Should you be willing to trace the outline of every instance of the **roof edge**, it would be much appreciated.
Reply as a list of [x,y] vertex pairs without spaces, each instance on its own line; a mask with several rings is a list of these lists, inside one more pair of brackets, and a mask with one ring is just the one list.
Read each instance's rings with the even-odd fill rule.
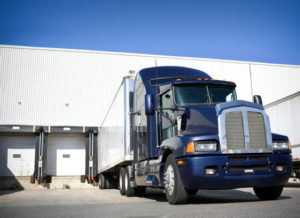
[[120,52],[104,51],[96,50],[76,49],[58,48],[44,47],[24,46],[0,44],[0,48],[11,48],[39,50],[60,51],[69,52],[90,53],[101,54],[131,56],[147,57],[158,58],[164,58],[169,59],[167,58],[178,59],[192,60],[207,61],[213,62],[230,63],[244,64],[253,65],[263,65],[267,66],[284,67],[299,68],[300,70],[300,65],[277,64],[273,63],[256,62],[242,61],[233,60],[221,59],[202,58],[196,57],[175,56],[159,55],[152,54],[132,53]]

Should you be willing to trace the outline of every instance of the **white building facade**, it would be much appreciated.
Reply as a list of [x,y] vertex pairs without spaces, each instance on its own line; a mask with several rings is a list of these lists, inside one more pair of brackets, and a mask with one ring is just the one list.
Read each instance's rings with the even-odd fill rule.
[[[94,51],[44,48],[13,46],[0,45],[0,126],[16,127],[26,125],[33,129],[34,134],[36,126],[44,126],[48,135],[47,142],[47,152],[43,151],[37,155],[38,144],[34,135],[22,134],[0,133],[0,176],[29,176],[33,174],[43,153],[48,162],[45,166],[48,175],[55,176],[84,175],[94,175],[87,173],[91,153],[88,149],[91,138],[86,135],[86,127],[96,127],[100,126],[116,92],[124,77],[130,72],[137,72],[141,69],[156,66],[183,66],[202,70],[216,79],[234,81],[237,85],[237,91],[238,99],[252,101],[252,95],[261,95],[265,105],[271,103],[300,91],[300,66],[209,59],[136,54]],[[75,132],[65,133],[58,131],[52,134],[51,127],[78,127]]]

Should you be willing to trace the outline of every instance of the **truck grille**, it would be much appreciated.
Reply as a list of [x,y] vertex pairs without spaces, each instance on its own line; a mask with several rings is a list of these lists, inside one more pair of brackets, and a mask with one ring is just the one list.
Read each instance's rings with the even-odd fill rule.
[[248,124],[250,139],[250,147],[253,148],[265,148],[267,147],[266,136],[266,132],[264,120],[263,116],[261,113],[253,112],[249,112],[247,113],[248,119]]
[[226,129],[227,145],[228,149],[244,149],[245,147],[245,138],[244,134],[243,121],[242,112],[231,112],[226,114],[226,118],[225,123],[226,121]]
[[263,114],[256,112],[247,112],[247,120],[243,119],[243,114],[239,110],[234,112],[230,112],[226,113],[225,124],[226,131],[227,149],[245,149],[245,134],[244,123],[246,124],[245,126],[248,127],[249,135],[249,140],[250,148],[255,149],[267,148],[266,132],[264,119]]

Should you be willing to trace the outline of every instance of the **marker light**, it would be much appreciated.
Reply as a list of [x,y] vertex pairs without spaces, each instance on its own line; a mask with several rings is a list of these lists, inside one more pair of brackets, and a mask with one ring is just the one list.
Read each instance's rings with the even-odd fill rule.
[[186,150],[187,153],[191,153],[196,151],[195,150],[194,142],[192,141],[188,143]]
[[176,162],[178,163],[176,164],[180,165],[184,164],[184,161],[182,160],[180,160]]
[[183,80],[179,78],[177,79],[176,80],[176,81],[180,81]]
[[201,81],[203,79],[201,78],[197,78],[197,80]]

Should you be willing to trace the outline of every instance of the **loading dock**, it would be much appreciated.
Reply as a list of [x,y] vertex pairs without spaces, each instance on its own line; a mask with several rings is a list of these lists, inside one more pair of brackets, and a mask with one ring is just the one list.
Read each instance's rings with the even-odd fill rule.
[[19,177],[31,176],[31,183],[51,183],[51,176],[80,176],[82,183],[87,179],[88,183],[92,183],[97,180],[96,174],[97,170],[97,164],[95,156],[97,152],[96,146],[97,142],[95,135],[99,132],[96,127],[72,127],[52,126],[30,126],[2,125],[0,128],[0,177],[5,179]]

